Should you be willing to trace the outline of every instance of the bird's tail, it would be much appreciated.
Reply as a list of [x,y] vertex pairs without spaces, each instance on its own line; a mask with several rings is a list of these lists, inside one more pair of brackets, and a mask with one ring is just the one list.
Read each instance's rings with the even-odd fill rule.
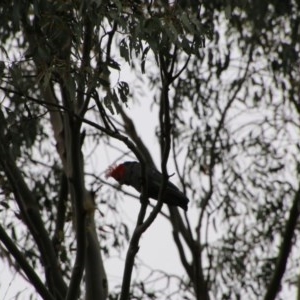
[[179,206],[187,212],[189,199],[182,193],[178,190],[168,189],[167,187],[166,193],[164,198],[165,200],[164,202],[169,205],[174,206]]

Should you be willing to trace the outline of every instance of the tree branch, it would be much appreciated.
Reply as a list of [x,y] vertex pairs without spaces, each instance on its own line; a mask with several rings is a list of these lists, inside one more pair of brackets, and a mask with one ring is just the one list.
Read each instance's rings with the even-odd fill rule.
[[60,247],[64,232],[64,228],[66,213],[66,206],[68,195],[68,185],[67,178],[64,172],[62,172],[60,186],[60,191],[58,199],[57,208],[57,214],[56,218],[54,234],[52,240],[54,247],[58,254],[58,251]]
[[35,287],[36,290],[44,300],[53,300],[55,299],[53,295],[48,291],[46,287],[35,272],[34,270],[29,264],[24,255],[20,252],[15,243],[6,233],[3,227],[0,224],[0,239],[7,249],[9,253],[13,256],[17,263],[21,268],[21,269],[26,275],[31,284]]
[[286,225],[282,238],[282,242],[279,251],[274,272],[265,295],[264,300],[275,300],[276,296],[280,289],[281,281],[285,271],[288,258],[291,251],[295,231],[300,212],[300,188],[299,188],[294,198],[293,202]]
[[178,249],[179,254],[181,262],[187,273],[190,278],[194,277],[193,276],[192,266],[188,263],[184,249],[181,241],[180,240],[180,233],[177,227],[175,229],[173,224],[173,238]]
[[0,136],[0,161],[11,186],[21,213],[22,217],[31,233],[40,251],[42,263],[45,269],[46,277],[49,288],[58,299],[62,299],[66,292],[66,286],[61,273],[59,270],[59,265],[56,254],[48,234],[43,223],[36,200],[33,198],[32,194],[24,180],[23,176],[12,158],[6,143],[1,133]]
[[300,300],[300,275],[298,275],[297,291],[297,300]]
[[65,115],[65,122],[64,126],[65,130],[65,141],[67,153],[66,168],[65,170],[68,180],[74,216],[76,237],[76,243],[77,247],[75,260],[72,273],[66,298],[66,300],[72,300],[78,298],[80,290],[80,283],[83,275],[86,249],[86,216],[84,206],[85,189],[84,184],[83,159],[81,152],[81,145],[80,128],[81,122],[74,120],[70,115]]
[[[206,208],[213,192],[213,184],[212,179],[213,169],[215,165],[215,157],[214,153],[220,133],[224,125],[225,120],[228,112],[234,102],[237,98],[237,94],[242,88],[249,70],[251,60],[253,55],[249,54],[249,59],[247,63],[246,67],[242,75],[239,80],[236,80],[236,87],[233,91],[232,95],[228,101],[223,111],[222,111],[220,120],[216,129],[214,138],[212,142],[210,153],[210,161],[209,168],[210,172],[209,181],[209,190],[206,195],[202,202],[200,215],[199,216],[196,230],[198,243],[201,240],[200,235],[201,230],[202,222]],[[250,47],[250,54],[253,50],[253,46]]]
[[147,166],[145,166],[143,177],[145,179],[143,183],[141,197],[142,203],[138,218],[136,227],[132,236],[126,258],[120,300],[128,300],[130,295],[130,286],[135,257],[139,249],[139,241],[142,235],[150,226],[154,221],[161,209],[163,204],[163,199],[168,180],[167,168],[167,164],[170,151],[170,122],[169,99],[168,95],[169,89],[169,82],[167,77],[162,76],[162,91],[160,115],[160,125],[161,131],[165,135],[161,141],[162,160],[161,164],[162,174],[162,180],[159,192],[158,202],[146,220],[143,222],[147,206],[148,195],[147,180],[146,174]]
[[121,105],[116,101],[114,101],[114,105],[116,106],[118,112],[120,113],[124,123],[124,127],[125,131],[128,135],[134,142],[144,157],[148,165],[152,167],[155,167],[155,165],[151,155],[150,152],[141,139],[137,133],[135,126],[132,120],[125,112]]
[[93,192],[86,192],[85,202],[86,220],[86,229],[87,246],[85,264],[85,269],[86,295],[85,300],[94,300],[96,296],[100,300],[106,300],[108,293],[108,284],[100,249],[100,245],[98,240],[98,236],[96,230],[96,226],[94,218],[95,207],[94,196],[95,196]]
[[84,37],[82,55],[81,64],[79,72],[78,89],[77,97],[78,101],[77,107],[78,107],[77,111],[79,112],[79,115],[83,116],[86,112],[90,98],[91,97],[86,97],[86,99],[84,99],[84,94],[86,82],[87,75],[88,73],[86,69],[90,66],[90,54],[92,47],[92,40],[93,28],[89,19],[89,16],[85,16],[84,21]]

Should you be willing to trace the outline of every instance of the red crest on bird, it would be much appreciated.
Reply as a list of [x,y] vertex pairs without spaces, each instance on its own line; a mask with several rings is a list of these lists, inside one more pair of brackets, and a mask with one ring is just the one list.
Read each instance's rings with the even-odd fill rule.
[[124,178],[126,170],[123,164],[121,164],[117,166],[111,166],[106,170],[105,175],[106,178],[111,177],[118,181],[122,181],[123,177]]

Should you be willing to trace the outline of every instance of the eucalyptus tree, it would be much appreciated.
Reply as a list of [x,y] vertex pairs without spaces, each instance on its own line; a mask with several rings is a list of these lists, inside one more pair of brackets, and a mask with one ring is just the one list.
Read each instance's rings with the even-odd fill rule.
[[[1,42],[1,60],[0,160],[2,223],[0,228],[1,256],[14,269],[24,276],[43,299],[118,299],[154,299],[179,297],[183,299],[273,299],[296,294],[299,257],[299,199],[298,174],[299,146],[298,139],[299,117],[299,6],[297,2],[259,1],[227,2],[209,1],[45,1],[4,1],[1,8],[0,34]],[[138,257],[141,238],[157,218],[164,218],[172,227],[173,246],[178,250],[179,260],[185,273],[180,276],[159,270],[151,270],[149,280],[139,278],[132,271],[143,267]],[[118,202],[120,198],[137,197],[109,183],[93,167],[93,156],[97,157],[97,168],[105,170],[107,162],[104,158],[107,147],[119,154],[118,161],[129,155],[142,164],[142,192],[139,198],[139,209],[134,228],[130,229]],[[161,200],[154,204],[148,201],[146,171],[158,162],[162,175],[160,198],[164,195],[168,179],[175,170],[177,183],[190,200],[187,214],[173,207],[164,207]],[[156,133],[161,158],[154,157],[145,144],[147,137],[138,134],[140,128],[146,125],[130,117],[130,109],[142,98],[141,105],[152,105],[158,121]],[[110,276],[106,274],[106,264],[116,251],[124,255],[123,274],[118,284],[112,285]],[[167,282],[168,290],[159,288],[159,281]]]

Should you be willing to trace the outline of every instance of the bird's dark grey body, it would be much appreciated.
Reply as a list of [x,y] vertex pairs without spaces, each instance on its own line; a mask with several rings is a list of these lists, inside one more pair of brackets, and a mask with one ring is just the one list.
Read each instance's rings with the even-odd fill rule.
[[[134,187],[137,191],[141,192],[142,184],[141,166],[140,163],[133,161],[130,162],[124,162],[123,166],[124,165],[126,172],[123,180],[120,181],[120,184],[125,184]],[[168,180],[163,201],[165,203],[174,206],[178,206],[187,211],[187,205],[189,201],[187,197],[172,183]],[[148,196],[153,199],[158,200],[159,191],[163,177],[159,171],[154,168],[148,168],[147,170],[148,192]]]

